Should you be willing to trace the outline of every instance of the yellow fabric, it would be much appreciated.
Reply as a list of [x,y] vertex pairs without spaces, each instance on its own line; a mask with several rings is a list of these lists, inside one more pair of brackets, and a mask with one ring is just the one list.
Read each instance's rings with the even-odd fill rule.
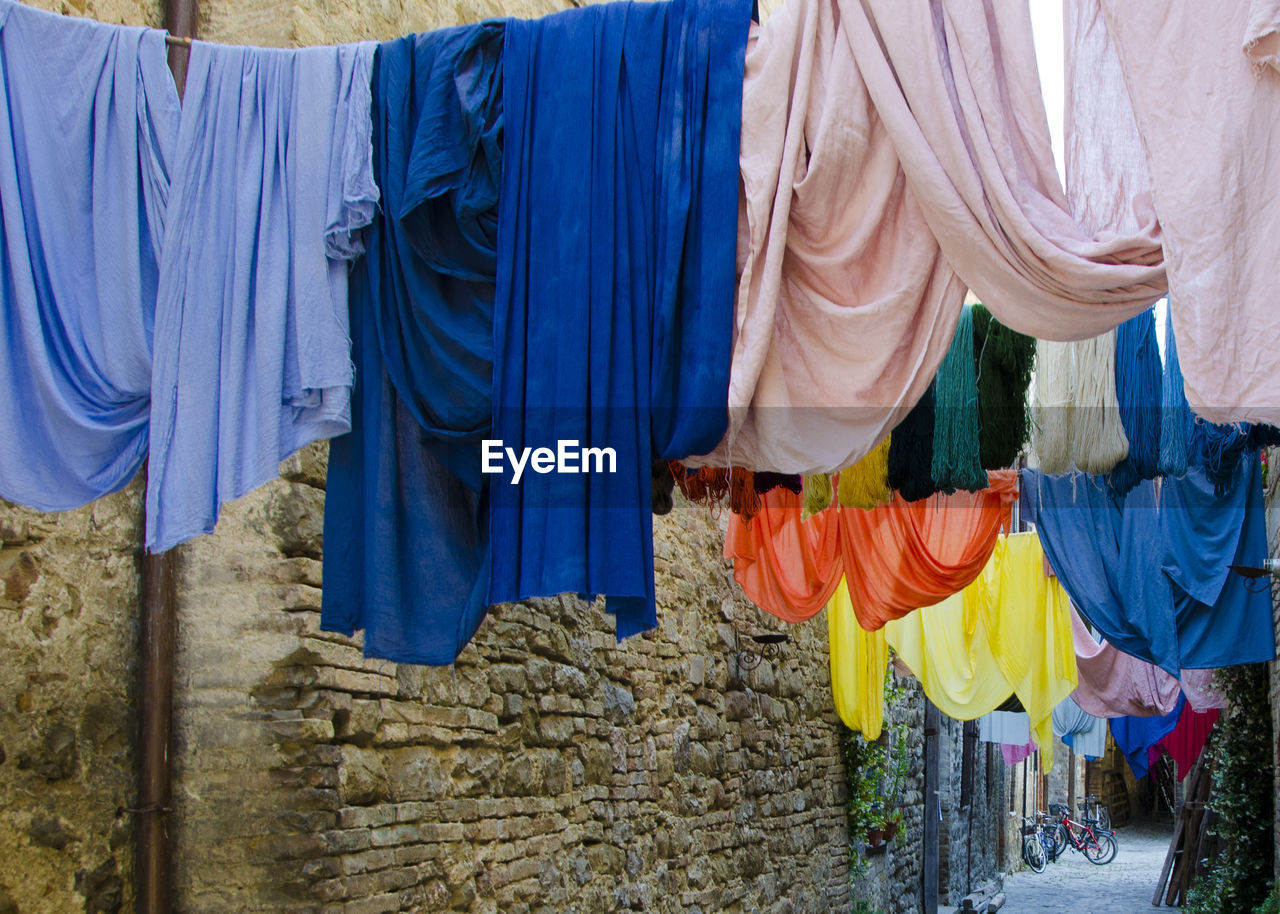
[[837,489],[837,497],[841,507],[871,509],[892,501],[893,493],[888,482],[888,457],[891,440],[889,435],[874,449],[854,465],[840,471]]
[[885,625],[887,642],[918,677],[927,696],[944,713],[955,719],[971,720],[996,709],[1012,693],[1016,694],[1029,715],[1033,735],[1047,770],[1053,763],[1052,709],[1076,688],[1077,676],[1068,598],[1057,579],[1045,577],[1041,545],[1034,532],[1002,537],[981,576],[959,594]]
[[846,582],[842,577],[827,607],[829,630],[829,651],[834,704],[841,719],[849,729],[861,732],[867,740],[876,740],[882,732],[884,716],[884,682],[888,659],[884,630],[866,632],[857,622]]

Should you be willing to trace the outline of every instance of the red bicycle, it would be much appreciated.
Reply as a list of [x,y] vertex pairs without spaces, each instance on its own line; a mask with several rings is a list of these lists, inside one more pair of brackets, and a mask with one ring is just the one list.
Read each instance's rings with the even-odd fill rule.
[[1117,855],[1118,845],[1113,835],[1107,832],[1096,828],[1096,822],[1081,823],[1071,819],[1064,807],[1059,813],[1060,818],[1052,830],[1054,849],[1052,859],[1056,860],[1068,847],[1083,854],[1088,861],[1096,865],[1104,865],[1110,863]]

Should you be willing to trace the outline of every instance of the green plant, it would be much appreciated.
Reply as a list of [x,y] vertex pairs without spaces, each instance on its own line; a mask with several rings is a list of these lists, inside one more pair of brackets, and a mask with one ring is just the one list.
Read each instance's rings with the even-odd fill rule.
[[1184,910],[1187,914],[1252,914],[1270,901],[1274,854],[1272,839],[1274,765],[1267,665],[1258,664],[1220,669],[1214,679],[1230,706],[1221,716],[1209,748],[1214,767],[1209,806],[1220,817],[1214,829],[1223,847],[1207,874],[1192,885]]
[[1280,888],[1273,888],[1271,892],[1259,907],[1255,910],[1255,914],[1280,914]]
[[880,790],[884,759],[884,746],[877,742],[865,740],[861,735],[842,727],[842,738],[848,794],[846,808],[851,843],[859,843],[861,834],[867,830],[884,827],[884,818]]
[[879,909],[874,907],[868,902],[862,899],[854,899],[850,910],[850,914],[885,914]]

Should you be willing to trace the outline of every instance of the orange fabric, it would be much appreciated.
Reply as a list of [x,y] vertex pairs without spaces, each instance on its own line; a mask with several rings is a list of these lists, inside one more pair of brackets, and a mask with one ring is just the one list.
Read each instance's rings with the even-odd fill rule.
[[761,608],[789,622],[803,621],[818,613],[833,595],[842,575],[846,577],[854,613],[863,629],[872,631],[923,606],[933,605],[964,588],[981,574],[994,549],[1000,531],[1010,529],[1010,507],[1017,495],[1017,474],[1012,469],[989,472],[989,487],[981,492],[938,495],[916,502],[905,502],[896,494],[890,504],[870,510],[833,506],[802,522],[800,495],[776,489],[761,496],[761,510],[750,522],[730,519],[724,557],[733,560],[735,577],[750,600]]

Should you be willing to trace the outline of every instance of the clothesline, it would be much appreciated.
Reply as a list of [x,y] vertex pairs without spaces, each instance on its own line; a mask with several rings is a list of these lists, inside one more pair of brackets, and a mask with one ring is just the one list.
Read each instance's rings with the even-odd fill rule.
[[193,39],[189,37],[178,37],[170,35],[165,35],[165,44],[172,46],[189,48],[192,47]]

